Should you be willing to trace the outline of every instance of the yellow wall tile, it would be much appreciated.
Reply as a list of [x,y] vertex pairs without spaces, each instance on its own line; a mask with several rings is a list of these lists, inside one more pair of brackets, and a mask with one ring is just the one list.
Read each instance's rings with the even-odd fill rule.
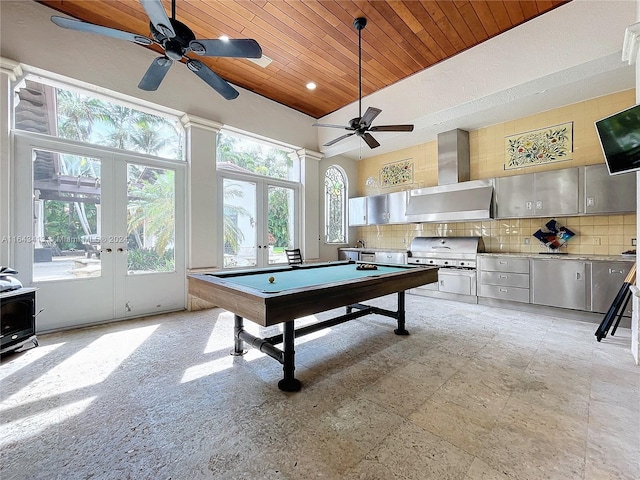
[[[603,157],[594,125],[595,121],[635,104],[635,91],[633,89],[578,103],[530,116],[516,119],[469,132],[470,152],[470,180],[489,178],[603,163]],[[492,220],[477,222],[457,222],[441,224],[414,224],[394,226],[358,227],[358,238],[363,238],[368,246],[386,248],[408,248],[412,239],[417,236],[482,236],[487,252],[537,252],[545,249],[532,235],[547,222],[549,218],[524,218],[526,219]],[[432,142],[378,156],[358,162],[358,195],[369,195],[397,190],[434,186],[438,184],[437,157],[437,142]],[[637,214],[555,218],[562,224],[576,233],[576,237],[571,240],[562,248],[569,253],[586,254],[619,254],[623,250],[632,248],[631,239],[636,237]],[[573,121],[573,158],[567,161],[520,169],[505,170],[505,136],[516,134],[560,124]],[[394,188],[380,188],[379,172],[383,165],[407,159],[413,160],[414,175],[413,183]],[[377,184],[374,188],[365,186],[367,178],[373,178]],[[600,238],[600,245],[595,245],[595,238]],[[530,240],[529,246],[524,243],[525,238]]]

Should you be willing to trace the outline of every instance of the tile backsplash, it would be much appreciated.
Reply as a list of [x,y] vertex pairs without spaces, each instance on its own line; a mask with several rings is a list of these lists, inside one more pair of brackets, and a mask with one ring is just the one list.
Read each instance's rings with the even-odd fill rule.
[[[358,227],[357,239],[364,239],[368,248],[377,248],[408,249],[413,238],[419,236],[482,236],[486,252],[495,253],[532,253],[543,252],[547,250],[532,234],[548,222],[551,218],[528,218],[526,219],[507,219],[470,222],[432,223],[392,225],[377,225]],[[559,249],[562,253],[587,255],[616,255],[635,248],[631,241],[636,238],[636,214],[615,215],[567,217],[554,217],[558,222],[574,232],[575,236]]]
[[[594,126],[594,121],[635,104],[635,89],[624,91],[478,129],[469,131],[470,149],[470,179],[474,180],[605,163]],[[499,253],[535,253],[547,250],[532,234],[549,222],[550,218],[525,218],[468,222],[408,224],[358,227],[357,238],[365,239],[367,247],[407,249],[415,236],[483,236],[486,252]],[[626,214],[593,216],[553,217],[576,234],[559,251],[573,254],[616,255],[634,248],[631,240],[636,238],[636,214]],[[571,159],[564,162],[512,170],[505,170],[505,137],[566,122],[573,122],[573,149]],[[410,159],[414,169],[413,185],[405,185],[403,189],[421,188],[438,185],[438,159],[436,142],[432,141],[405,150],[383,154],[358,163],[358,195],[388,193],[393,189],[372,188],[365,179],[377,178],[380,170],[385,165],[404,159]]]

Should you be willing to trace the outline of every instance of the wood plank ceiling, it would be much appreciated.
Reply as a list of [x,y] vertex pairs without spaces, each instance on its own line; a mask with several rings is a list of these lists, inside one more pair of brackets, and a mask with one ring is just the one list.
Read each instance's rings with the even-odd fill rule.
[[[252,38],[258,41],[265,55],[273,61],[265,68],[245,59],[229,59],[192,56],[204,62],[227,81],[316,118],[326,115],[358,99],[358,33],[353,24],[354,18],[364,16],[369,23],[362,32],[363,96],[395,83],[570,1],[566,0],[385,0],[287,0],[226,0],[220,1],[176,0],[176,19],[191,27],[197,39],[216,38],[223,34],[233,38]],[[148,18],[138,0],[39,0],[59,12],[84,21],[149,36]],[[171,1],[163,0],[166,12],[171,16]],[[318,87],[311,92],[305,85],[312,80]]]

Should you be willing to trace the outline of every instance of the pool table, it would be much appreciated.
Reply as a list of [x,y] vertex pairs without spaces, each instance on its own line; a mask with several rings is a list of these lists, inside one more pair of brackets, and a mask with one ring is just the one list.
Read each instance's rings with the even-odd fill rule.
[[[283,391],[299,391],[302,384],[294,377],[295,363],[294,338],[298,337],[372,313],[388,316],[397,319],[396,335],[406,335],[404,296],[406,290],[437,281],[437,267],[360,263],[345,261],[296,265],[244,270],[223,271],[212,273],[192,274],[188,275],[189,293],[233,313],[235,318],[233,355],[244,354],[244,342],[283,363],[284,377],[277,385]],[[343,306],[347,308],[344,315],[296,329],[294,323],[295,319]],[[284,322],[284,333],[266,338],[256,337],[244,330],[243,322],[245,318],[265,327]],[[398,298],[398,308],[396,312],[357,303],[397,292]],[[273,345],[284,343],[284,349],[280,350]]]

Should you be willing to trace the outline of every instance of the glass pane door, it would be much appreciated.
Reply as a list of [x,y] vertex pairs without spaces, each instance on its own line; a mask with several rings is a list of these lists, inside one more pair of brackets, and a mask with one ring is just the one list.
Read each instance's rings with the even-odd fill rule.
[[184,201],[185,166],[152,158],[143,158],[45,139],[34,139],[18,133],[15,144],[14,229],[11,266],[19,272],[19,279],[24,285],[37,287],[38,309],[44,309],[38,317],[38,328],[43,331],[185,308],[185,236]]
[[175,174],[173,170],[158,168],[135,164],[128,164],[127,169],[127,275],[146,273],[171,272],[175,271]]
[[[229,178],[224,178],[222,182],[223,210],[223,243],[224,247],[223,258],[223,268],[246,267],[258,266],[257,215],[257,186],[255,182]],[[262,243],[259,250],[262,251]]]
[[41,149],[32,149],[33,170],[33,282],[60,280],[83,279],[102,276],[100,255],[101,243],[101,160],[86,156]]
[[294,244],[295,236],[294,220],[295,216],[295,191],[291,188],[269,185],[267,199],[268,207],[268,247],[269,251],[268,260],[268,264],[288,263],[284,249],[299,247]]

